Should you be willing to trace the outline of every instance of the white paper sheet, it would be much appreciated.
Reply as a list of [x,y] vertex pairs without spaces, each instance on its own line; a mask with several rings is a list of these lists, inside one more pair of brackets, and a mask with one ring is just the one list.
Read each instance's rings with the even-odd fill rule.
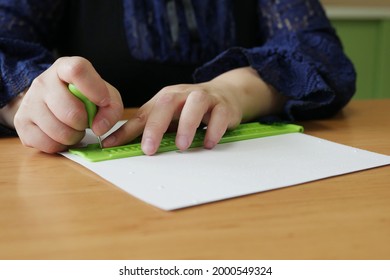
[[378,154],[328,141],[301,133],[288,134],[230,143],[217,145],[213,150],[198,148],[183,152],[171,152],[159,154],[152,156],[142,156],[92,163],[78,156],[65,152],[63,155],[87,168],[132,195],[150,204],[165,210],[172,210],[230,198],[294,185],[343,174],[390,164],[390,156]]

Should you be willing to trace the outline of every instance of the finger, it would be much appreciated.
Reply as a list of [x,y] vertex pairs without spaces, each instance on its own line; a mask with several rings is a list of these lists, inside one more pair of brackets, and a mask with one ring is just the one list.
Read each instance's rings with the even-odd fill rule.
[[[56,119],[61,120],[62,123],[78,131],[85,130],[88,126],[88,118],[84,103],[70,93],[66,85],[61,80],[46,78],[47,75],[43,75],[34,80],[26,97],[34,111],[35,119],[41,118],[48,119],[47,111],[44,109],[49,109],[50,115],[54,115]],[[43,102],[41,102],[36,97],[32,100],[32,96],[35,96],[39,95],[38,90],[47,93],[43,95]],[[46,104],[47,108],[42,106]]]
[[36,114],[33,115],[31,120],[40,130],[50,138],[56,142],[63,145],[67,146],[76,144],[83,138],[85,134],[85,130],[79,131],[72,128],[57,119],[53,113],[42,103],[42,106],[37,108],[37,111],[41,112],[40,115]]
[[162,91],[158,96],[147,118],[143,134],[141,145],[143,152],[147,155],[152,155],[157,151],[164,133],[166,132],[175,114],[177,107],[180,106],[182,95],[183,94],[166,91]]
[[[78,142],[83,138],[84,134],[85,126],[82,126],[80,130],[75,129],[65,123],[61,121],[57,118],[56,113],[62,109],[62,107],[67,107],[62,104],[52,104],[52,108],[49,107],[50,102],[46,103],[35,99],[31,100],[31,96],[35,93],[33,91],[26,96],[24,101],[21,105],[20,112],[27,112],[25,123],[32,123],[39,127],[40,130],[44,133],[50,138],[59,143],[65,145],[72,145]],[[60,98],[65,100],[62,102],[66,104],[68,94],[64,96],[67,98]],[[57,98],[49,98],[50,101]],[[80,112],[85,114],[81,108]],[[75,100],[76,103],[81,103],[77,101],[79,100]],[[82,105],[78,106],[82,108]]]
[[[26,125],[35,125],[45,134],[51,139],[63,145],[71,145],[80,141],[84,134],[85,125],[80,127],[81,131],[73,128],[58,119],[55,113],[61,112],[69,107],[74,107],[71,105],[66,105],[69,98],[71,102],[73,97],[68,94],[64,94],[64,97],[59,95],[60,104],[53,103],[49,109],[50,100],[51,101],[57,100],[57,87],[54,87],[54,91],[46,94],[49,90],[42,77],[35,79],[28,92],[25,96],[15,117],[15,125],[18,129],[18,133],[23,130]],[[24,137],[35,138],[35,135],[24,134]],[[82,109],[82,105],[80,103],[81,115],[85,114]],[[62,86],[61,82],[58,87],[60,90]],[[75,99],[76,105],[80,102]],[[80,123],[77,120],[73,123]],[[47,99],[49,102],[45,102]]]
[[148,113],[147,106],[144,106],[139,109],[135,115],[131,118],[123,125],[116,131],[107,137],[103,142],[103,147],[109,147],[122,145],[128,143],[137,137],[141,135],[144,129],[146,121],[147,111]]
[[96,135],[101,136],[114,126],[122,117],[124,108],[121,97],[119,91],[108,83],[105,84],[107,88],[110,96],[110,103],[105,106],[100,106],[94,120],[92,125],[92,129]]
[[32,123],[28,123],[22,129],[18,130],[18,134],[21,141],[26,147],[31,147],[47,153],[55,153],[63,151],[67,149],[67,146],[57,142],[52,139],[39,128],[39,127]]
[[208,122],[207,129],[204,141],[204,147],[208,149],[214,148],[218,143],[228,128],[230,121],[228,110],[224,105],[218,103],[213,109],[210,115]]
[[[102,135],[108,131],[115,123],[119,121],[123,113],[123,105],[121,97],[118,91],[112,86],[104,81],[96,71],[90,62],[80,57],[65,57],[56,61],[55,65],[60,82],[61,81],[74,84],[89,100],[96,104],[99,108],[92,125],[92,129],[96,135]],[[70,107],[69,111],[77,110],[74,107]]]
[[201,123],[202,119],[205,114],[213,104],[211,104],[210,96],[206,92],[197,90],[190,93],[187,98],[180,117],[177,131],[176,142],[176,146],[181,150],[186,150],[190,146],[192,142],[197,129]]
[[75,85],[87,98],[98,106],[103,107],[109,105],[111,101],[111,97],[106,85],[104,81],[97,72],[89,61],[81,57],[62,57],[56,61],[53,65],[57,71],[58,78],[66,83],[71,83]]

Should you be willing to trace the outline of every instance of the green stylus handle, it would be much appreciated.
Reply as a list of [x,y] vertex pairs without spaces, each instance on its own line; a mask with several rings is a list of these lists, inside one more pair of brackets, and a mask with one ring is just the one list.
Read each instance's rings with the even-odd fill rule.
[[87,111],[88,118],[88,122],[89,128],[92,128],[92,124],[94,119],[97,112],[97,106],[92,102],[72,84],[69,84],[68,87],[71,93],[81,100],[84,103],[86,111]]

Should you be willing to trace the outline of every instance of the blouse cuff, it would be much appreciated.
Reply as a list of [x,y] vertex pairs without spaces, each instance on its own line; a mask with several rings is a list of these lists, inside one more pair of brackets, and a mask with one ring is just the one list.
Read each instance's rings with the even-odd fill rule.
[[288,98],[282,114],[263,118],[265,120],[287,120],[292,121],[298,119],[306,119],[313,118],[313,110],[315,110],[315,118],[326,117],[330,112],[329,108],[322,110],[322,107],[331,103],[335,99],[335,94],[324,81],[310,61],[297,53],[293,55],[286,50],[264,49],[260,47],[251,49],[236,47],[229,49],[199,68],[194,73],[194,80],[197,82],[203,82],[208,81],[225,72],[236,68],[249,66],[255,69],[263,80],[274,87],[280,93]]

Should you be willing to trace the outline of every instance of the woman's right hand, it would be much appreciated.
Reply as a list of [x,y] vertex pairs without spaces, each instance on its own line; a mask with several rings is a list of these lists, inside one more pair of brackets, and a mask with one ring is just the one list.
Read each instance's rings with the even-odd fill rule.
[[88,60],[80,57],[61,57],[55,63],[33,81],[29,89],[24,94],[14,117],[14,125],[22,143],[26,146],[35,148],[48,153],[54,153],[66,150],[70,146],[77,144],[83,137],[88,126],[87,113],[83,104],[80,100],[70,93],[67,86],[72,83],[90,100],[96,104],[99,108],[92,125],[93,132],[99,136],[105,134],[123,115],[123,105],[119,92],[112,86],[103,80]]

